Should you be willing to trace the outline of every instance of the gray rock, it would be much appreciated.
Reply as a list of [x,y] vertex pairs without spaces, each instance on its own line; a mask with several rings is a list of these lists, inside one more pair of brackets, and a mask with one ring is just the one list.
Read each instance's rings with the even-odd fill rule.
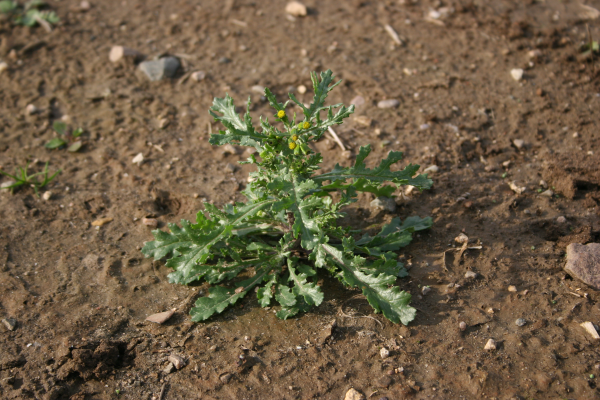
[[522,318],[518,318],[515,322],[515,323],[518,327],[522,327],[527,324],[527,322],[526,320]]
[[169,363],[163,370],[163,371],[165,374],[169,374],[173,372],[175,370],[175,366],[170,362]]
[[600,290],[600,243],[591,243],[584,245],[577,243],[570,243],[567,248],[567,261],[564,268],[570,275],[579,279],[596,290]]
[[7,319],[2,319],[1,323],[2,322],[8,330],[12,331],[16,328],[17,320],[13,318],[5,318]]
[[381,196],[374,200],[370,203],[371,208],[378,209],[390,212],[395,212],[396,210],[396,204],[394,200],[394,199],[389,198]]
[[173,354],[172,354],[168,357],[168,361],[170,361],[175,368],[179,370],[179,369],[183,368],[186,364],[185,360],[181,357],[177,355]]
[[378,102],[377,107],[382,109],[393,108],[398,107],[400,103],[397,99],[389,99],[387,100],[382,100]]
[[152,81],[156,81],[160,80],[164,78],[170,78],[174,76],[176,72],[180,65],[180,63],[178,59],[174,57],[167,57],[157,60],[145,61],[140,63],[139,67],[142,72]]

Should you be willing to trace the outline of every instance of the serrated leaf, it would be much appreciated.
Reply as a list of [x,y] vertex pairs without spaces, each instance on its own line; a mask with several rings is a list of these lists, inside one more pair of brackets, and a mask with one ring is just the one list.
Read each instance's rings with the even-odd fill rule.
[[236,303],[241,298],[245,296],[246,291],[241,291],[238,293],[232,289],[227,289],[221,286],[216,286],[209,288],[209,296],[197,299],[195,306],[191,308],[190,313],[192,320],[196,322],[205,320],[216,314],[223,312],[228,306]]
[[[432,181],[425,175],[419,175],[415,176],[420,166],[410,164],[400,171],[391,171],[390,166],[402,159],[402,152],[391,151],[386,159],[382,160],[378,167],[374,169],[366,168],[364,161],[371,151],[370,145],[361,147],[354,166],[347,168],[340,166],[338,163],[331,172],[311,177],[315,182],[320,183],[326,180],[332,180],[332,189],[340,185],[348,179],[355,179],[354,183],[360,183],[357,189],[361,186],[371,188],[365,184],[357,181],[363,179],[369,183],[378,182],[376,183],[391,182],[397,185],[412,185],[419,189],[427,189],[431,187]],[[327,185],[322,187],[326,189],[331,185]]]
[[290,288],[286,285],[278,284],[277,289],[275,296],[276,300],[284,307],[292,307],[296,305],[297,301],[296,297]]
[[277,275],[272,274],[267,282],[263,287],[259,288],[257,292],[257,296],[259,303],[261,307],[265,307],[269,306],[273,297],[273,293],[272,290],[273,286],[277,281]]
[[2,0],[4,1],[0,1],[0,12],[3,13],[9,13],[17,9],[18,4],[14,1],[6,0]]
[[[213,105],[209,111],[210,115],[217,121],[221,122],[227,129],[219,134],[212,134],[208,142],[214,145],[221,145],[229,143],[255,147],[259,152],[267,137],[260,133],[256,132],[252,126],[249,112],[248,110],[244,121],[241,120],[235,109],[232,98],[228,95],[224,99],[214,98]],[[221,113],[221,116],[215,113]]]
[[[300,273],[298,274],[293,264],[292,260],[288,259],[288,270],[290,274],[290,279],[294,284],[292,291],[295,297],[302,296],[308,305],[314,305],[318,306],[322,303],[324,296],[319,287],[314,283],[310,283],[306,280],[308,276],[306,273]],[[303,270],[309,270],[310,274],[315,276],[316,272],[306,265],[302,265]]]
[[395,286],[389,286],[395,283],[396,277],[382,273],[376,274],[368,274],[360,271],[361,263],[364,263],[364,259],[357,257],[353,259],[349,259],[344,256],[342,251],[328,244],[320,245],[324,250],[341,269],[341,276],[348,286],[360,288],[370,304],[375,310],[383,313],[386,318],[395,323],[402,322],[405,326],[415,318],[416,312],[414,308],[409,306],[411,295]]

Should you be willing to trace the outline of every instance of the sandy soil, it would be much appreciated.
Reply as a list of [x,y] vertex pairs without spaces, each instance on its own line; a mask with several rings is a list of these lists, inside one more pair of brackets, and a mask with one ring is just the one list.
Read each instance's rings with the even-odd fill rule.
[[[8,399],[160,399],[195,399],[342,399],[351,386],[370,399],[598,399],[599,346],[579,324],[585,321],[600,323],[599,294],[563,271],[565,248],[571,242],[586,243],[598,240],[600,188],[598,109],[600,98],[598,59],[581,58],[580,46],[600,34],[599,25],[577,1],[458,0],[444,1],[306,1],[310,14],[291,21],[284,12],[286,1],[265,0],[191,1],[94,1],[84,13],[76,0],[49,1],[63,22],[51,32],[0,22],[0,59],[9,65],[0,75],[0,167],[9,172],[32,161],[31,170],[40,171],[45,163],[62,173],[45,189],[53,193],[48,201],[36,197],[30,188],[0,195],[0,317],[18,321],[13,331],[0,324],[0,397]],[[266,112],[268,104],[251,87],[268,85],[279,98],[302,85],[310,87],[309,71],[331,69],[344,81],[329,101],[347,103],[360,94],[366,101],[337,133],[352,150],[349,159],[328,139],[318,144],[328,170],[336,163],[350,165],[360,145],[373,144],[372,164],[392,149],[405,152],[407,162],[438,166],[433,190],[398,197],[398,217],[432,215],[434,228],[417,236],[403,254],[410,266],[410,277],[397,283],[411,293],[419,315],[409,327],[393,324],[371,310],[366,301],[323,274],[325,301],[318,309],[283,322],[251,297],[206,323],[193,324],[187,314],[195,299],[208,289],[206,284],[187,287],[168,284],[165,264],[144,258],[139,248],[153,236],[140,219],[155,216],[161,226],[193,217],[205,199],[217,205],[240,199],[250,167],[226,168],[245,158],[208,145],[208,132],[216,130],[207,112],[213,98],[229,93],[240,106],[251,95],[254,117]],[[112,45],[130,46],[150,58],[166,53],[180,58],[182,66],[174,78],[151,83],[132,63],[111,63],[107,57]],[[43,147],[53,137],[52,122],[62,118],[85,130],[83,149],[75,154]],[[370,197],[363,196],[348,221],[362,228],[390,220],[394,216],[369,209]],[[463,231],[480,250],[468,250],[459,260],[452,248],[456,236]],[[163,326],[144,321],[148,315],[175,308],[177,313]],[[164,371],[171,353],[185,358],[187,366],[171,373]],[[399,99],[398,108],[380,109],[375,105],[382,99]],[[450,12],[431,23],[424,17],[447,6]],[[397,45],[383,28],[387,23],[397,31],[403,44]],[[188,78],[192,71],[205,71],[206,78],[198,82]],[[524,68],[523,80],[515,81],[509,71]],[[103,217],[113,220],[97,229],[90,223]],[[146,159],[139,167],[131,161],[141,151]],[[41,110],[32,116],[25,111],[31,103]],[[483,349],[490,338],[496,341],[496,350]],[[509,186],[513,182],[526,190],[519,195]],[[381,347],[391,350],[388,359],[380,358]],[[590,0],[586,4],[600,9],[600,1]],[[298,97],[309,101],[311,92]],[[423,285],[432,289],[422,296]]]

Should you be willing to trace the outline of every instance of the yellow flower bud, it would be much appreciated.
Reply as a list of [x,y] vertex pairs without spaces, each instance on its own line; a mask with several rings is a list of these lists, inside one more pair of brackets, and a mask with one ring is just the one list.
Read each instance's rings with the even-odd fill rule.
[[296,141],[298,140],[298,136],[296,135],[292,135],[291,138],[291,140],[295,142]]
[[296,143],[292,142],[289,143],[289,148],[292,150],[294,150],[296,147],[297,146]]
[[302,127],[305,129],[311,128],[309,127],[311,126],[310,122],[307,121],[303,123]]
[[286,115],[284,110],[280,110],[279,112],[278,110],[277,116],[278,118],[283,119],[285,116]]

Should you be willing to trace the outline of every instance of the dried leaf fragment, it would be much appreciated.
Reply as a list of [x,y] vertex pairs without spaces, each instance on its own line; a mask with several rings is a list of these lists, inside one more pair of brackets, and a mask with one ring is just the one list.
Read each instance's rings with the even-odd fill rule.
[[580,326],[581,326],[595,339],[600,339],[600,336],[596,330],[592,322],[586,321],[588,322],[581,323]]

